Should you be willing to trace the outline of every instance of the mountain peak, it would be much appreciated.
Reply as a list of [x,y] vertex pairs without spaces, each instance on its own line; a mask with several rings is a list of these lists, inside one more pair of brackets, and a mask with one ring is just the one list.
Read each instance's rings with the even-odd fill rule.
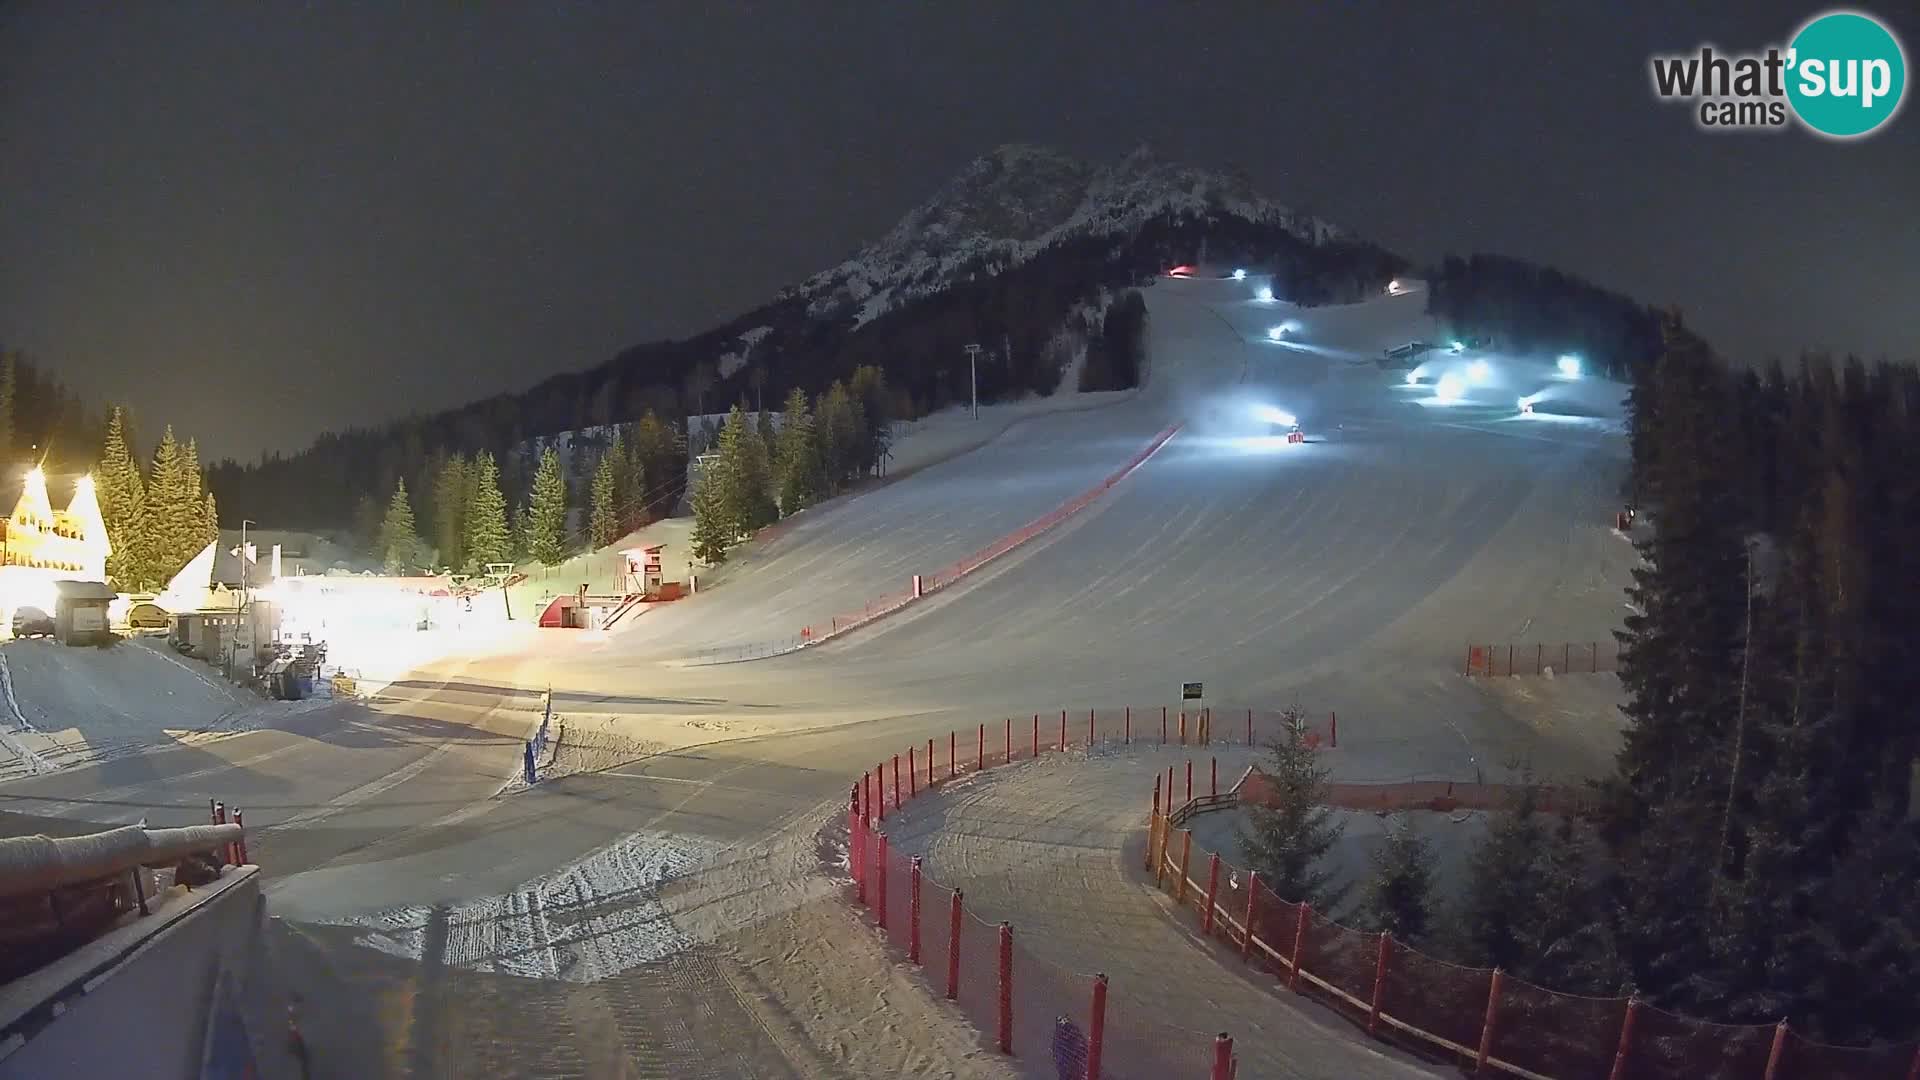
[[1341,234],[1332,225],[1299,215],[1258,193],[1245,177],[1166,161],[1144,142],[1111,165],[1097,166],[1050,146],[1008,142],[969,162],[925,203],[907,213],[888,233],[842,264],[816,275],[787,293],[807,299],[809,313],[822,318],[848,312],[861,324],[913,297],[933,293],[980,273],[994,273],[1029,260],[1053,244],[1084,236],[1130,234],[1155,216],[1231,217],[1280,226],[1315,244]]

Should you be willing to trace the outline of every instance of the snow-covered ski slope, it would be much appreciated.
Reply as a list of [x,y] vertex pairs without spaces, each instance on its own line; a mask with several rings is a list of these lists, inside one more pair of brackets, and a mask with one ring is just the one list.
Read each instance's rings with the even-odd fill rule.
[[[1276,702],[1292,698],[1343,711],[1347,745],[1378,739],[1381,775],[1472,774],[1518,755],[1540,770],[1573,771],[1600,763],[1611,731],[1540,731],[1527,716],[1503,716],[1500,705],[1458,674],[1467,642],[1611,641],[1633,550],[1610,530],[1624,455],[1617,384],[1555,379],[1550,361],[1474,353],[1431,359],[1417,388],[1373,362],[1387,346],[1436,337],[1420,291],[1348,307],[1302,309],[1251,300],[1254,282],[1163,280],[1148,290],[1155,381],[1137,410],[1093,413],[1028,433],[1051,457],[1122,446],[1168,414],[1184,417],[1188,427],[1153,460],[1059,532],[982,573],[978,580],[863,634],[785,663],[829,663],[857,680],[898,680],[945,699],[971,685],[994,697],[1081,702],[1166,701],[1181,680],[1203,680],[1215,701]],[[1436,403],[1432,381],[1451,370],[1466,378],[1475,359],[1488,361],[1487,376],[1455,404]],[[960,465],[954,472],[1014,468],[1024,440]],[[1289,446],[1272,412],[1298,415],[1310,441]],[[1545,391],[1535,416],[1520,417],[1516,398]],[[1286,341],[1269,340],[1268,327],[1291,324]]]

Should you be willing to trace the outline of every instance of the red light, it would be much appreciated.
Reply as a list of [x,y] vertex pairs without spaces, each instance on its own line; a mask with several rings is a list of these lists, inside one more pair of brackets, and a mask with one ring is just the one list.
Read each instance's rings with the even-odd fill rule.
[[1193,271],[1193,267],[1188,265],[1182,265],[1172,268],[1168,273],[1174,275],[1191,274]]

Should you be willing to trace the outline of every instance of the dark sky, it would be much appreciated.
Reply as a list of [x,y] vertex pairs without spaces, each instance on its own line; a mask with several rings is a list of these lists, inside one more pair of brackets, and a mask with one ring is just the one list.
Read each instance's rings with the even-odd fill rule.
[[[13,4],[0,13],[0,342],[27,349],[94,401],[133,399],[149,423],[171,419],[216,456],[299,446],[323,428],[452,404],[602,361],[627,344],[697,331],[838,260],[888,226],[970,158],[1003,141],[1043,142],[1107,160],[1146,140],[1170,157],[1244,168],[1265,190],[1417,258],[1480,248],[1545,260],[1649,301],[1678,303],[1725,352],[1754,357],[1813,345],[1911,359],[1920,349],[1920,115],[1911,104],[1877,137],[1844,145],[1793,132],[1707,136],[1679,108],[1655,105],[1645,72],[1650,52],[1781,43],[1817,6],[1742,1],[1705,13],[1659,4],[1210,3],[1018,3],[558,4]],[[1893,17],[1910,58],[1920,56],[1920,17]]]

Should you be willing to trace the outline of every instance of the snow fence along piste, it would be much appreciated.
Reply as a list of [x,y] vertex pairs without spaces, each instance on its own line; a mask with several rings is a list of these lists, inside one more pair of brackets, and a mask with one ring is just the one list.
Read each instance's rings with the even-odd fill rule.
[[880,620],[954,583],[1051,529],[1085,508],[1146,462],[1184,427],[1178,422],[1160,431],[1147,445],[1097,485],[1068,502],[969,555],[930,574],[914,575],[906,588],[867,601],[862,608],[831,617],[825,626],[809,625],[791,637],[704,651],[686,659],[691,664],[728,663],[776,656],[815,645]]
[[[1850,1048],[1806,1040],[1786,1024],[1732,1026],[1683,1017],[1634,998],[1601,998],[1557,993],[1493,969],[1463,967],[1428,956],[1384,934],[1348,929],[1302,903],[1279,897],[1253,874],[1195,844],[1186,823],[1199,814],[1236,806],[1252,772],[1228,780],[1210,762],[1189,758],[1157,777],[1149,802],[1144,870],[1196,923],[1196,928],[1291,990],[1321,1000],[1369,1035],[1465,1065],[1476,1075],[1509,1075],[1534,1080],[1748,1078],[1755,1080],[1920,1080],[1920,1043]],[[967,908],[963,894],[932,879],[918,859],[888,849],[884,818],[922,794],[991,767],[1062,751],[1114,745],[1185,747],[1256,746],[1283,732],[1292,713],[1235,707],[1186,711],[1156,706],[1038,713],[984,723],[877,763],[850,787],[848,819],[851,899],[868,909],[899,954],[922,970],[931,990],[957,1003],[992,1047],[1018,1058],[1069,1064],[1063,1075],[1095,1077],[1233,1076],[1232,1038],[1170,1024],[1154,1005],[1156,988],[1113,983],[1102,974],[1073,972],[1035,957],[1023,947],[1017,925],[984,921]],[[1423,807],[1434,798],[1434,783],[1340,784],[1340,805]],[[1304,725],[1308,744],[1331,749],[1338,744],[1338,718],[1331,712]]]
[[1361,932],[1335,923],[1306,904],[1278,896],[1254,875],[1194,843],[1191,830],[1181,827],[1195,815],[1236,806],[1242,786],[1216,796],[1190,793],[1181,801],[1171,772],[1164,785],[1156,779],[1144,858],[1147,875],[1183,909],[1191,909],[1199,933],[1222,943],[1293,991],[1315,997],[1375,1037],[1451,1059],[1479,1075],[1509,1075],[1545,1080],[1690,1080],[1725,1077],[1758,1080],[1911,1080],[1920,1075],[1920,1043],[1863,1048],[1817,1043],[1794,1034],[1784,1018],[1776,1024],[1728,1025],[1679,1016],[1632,997],[1591,997],[1558,993],[1496,969],[1461,967],[1423,954],[1385,933]]
[[[1291,721],[1285,712],[1245,708],[1180,710],[1158,705],[1150,708],[1066,709],[1009,717],[911,747],[865,771],[849,790],[848,826],[852,900],[866,908],[899,954],[922,970],[931,990],[957,1003],[992,1047],[1017,1058],[1049,1062],[1059,1075],[1098,1077],[1232,1077],[1234,1045],[1228,1033],[1196,1031],[1168,1022],[1155,1004],[1156,987],[1113,983],[1100,973],[1077,973],[1035,957],[1024,945],[1016,924],[984,920],[967,907],[963,893],[935,881],[917,858],[889,849],[884,819],[920,795],[997,765],[1029,760],[1046,753],[1118,745],[1206,747],[1252,746],[1278,735]],[[1204,763],[1197,773],[1190,759],[1181,773],[1185,783],[1220,796],[1229,779]],[[1314,746],[1333,746],[1332,714],[1304,727]]]

